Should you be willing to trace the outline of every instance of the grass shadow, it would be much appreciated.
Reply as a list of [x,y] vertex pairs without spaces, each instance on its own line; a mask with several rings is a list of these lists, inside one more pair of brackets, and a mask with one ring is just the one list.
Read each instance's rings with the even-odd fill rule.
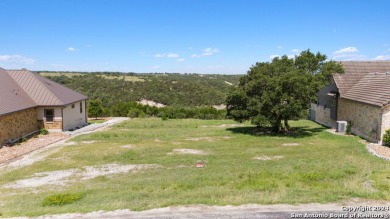
[[255,136],[267,136],[284,137],[301,138],[310,137],[316,134],[317,133],[322,132],[327,129],[327,128],[323,126],[321,127],[314,127],[304,126],[300,126],[298,127],[291,127],[291,129],[287,132],[275,133],[271,131],[271,128],[265,127],[238,127],[228,128],[227,130],[237,134],[243,134]]

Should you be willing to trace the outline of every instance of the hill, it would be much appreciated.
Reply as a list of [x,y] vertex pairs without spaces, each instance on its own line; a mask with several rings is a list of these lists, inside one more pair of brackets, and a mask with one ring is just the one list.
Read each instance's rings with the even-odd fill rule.
[[40,71],[39,74],[88,96],[92,99],[100,99],[105,107],[110,107],[122,102],[137,101],[144,99],[149,100],[169,106],[178,106],[185,107],[218,105],[223,104],[228,93],[232,86],[237,85],[241,75],[220,75],[198,74],[157,73],[144,73],[140,74],[136,73],[102,72],[56,72]]

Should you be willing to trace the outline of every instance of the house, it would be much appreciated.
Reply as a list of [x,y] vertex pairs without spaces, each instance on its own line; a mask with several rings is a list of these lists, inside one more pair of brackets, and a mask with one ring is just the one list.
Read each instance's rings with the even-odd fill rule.
[[36,132],[41,128],[45,128],[51,131],[65,131],[81,127],[87,124],[86,101],[89,98],[85,96],[54,82],[26,69],[18,70],[5,70],[0,67],[0,145],[9,142],[14,142],[20,138]]
[[317,94],[318,103],[311,103],[311,119],[319,123],[329,127],[336,127],[336,121],[346,121],[350,123],[352,133],[357,135],[372,142],[382,143],[383,134],[390,128],[390,61],[348,61],[340,63],[344,66],[345,74],[334,74],[332,83],[320,90]]

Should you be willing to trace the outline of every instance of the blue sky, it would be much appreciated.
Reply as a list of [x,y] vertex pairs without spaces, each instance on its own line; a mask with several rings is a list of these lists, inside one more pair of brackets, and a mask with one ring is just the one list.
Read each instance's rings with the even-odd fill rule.
[[0,67],[7,69],[27,68],[33,70],[86,71],[157,72],[243,74],[256,62],[270,61],[274,56],[286,54],[292,56],[303,50],[319,51],[334,60],[390,60],[390,1],[384,0],[367,1],[343,0],[332,1],[298,0],[273,1],[256,0],[35,0],[0,0]]

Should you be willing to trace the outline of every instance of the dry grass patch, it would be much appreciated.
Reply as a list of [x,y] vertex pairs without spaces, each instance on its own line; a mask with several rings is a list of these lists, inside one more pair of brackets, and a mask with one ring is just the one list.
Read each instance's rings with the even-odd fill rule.
[[298,146],[301,144],[297,143],[285,143],[281,145],[283,146],[290,147]]
[[277,155],[275,156],[267,156],[263,155],[261,156],[257,156],[252,158],[252,159],[257,160],[264,160],[262,161],[269,160],[276,160],[284,158],[284,156]]
[[169,155],[178,154],[188,154],[201,155],[205,155],[209,154],[207,153],[206,152],[202,150],[192,149],[175,149],[171,152],[167,154]]

